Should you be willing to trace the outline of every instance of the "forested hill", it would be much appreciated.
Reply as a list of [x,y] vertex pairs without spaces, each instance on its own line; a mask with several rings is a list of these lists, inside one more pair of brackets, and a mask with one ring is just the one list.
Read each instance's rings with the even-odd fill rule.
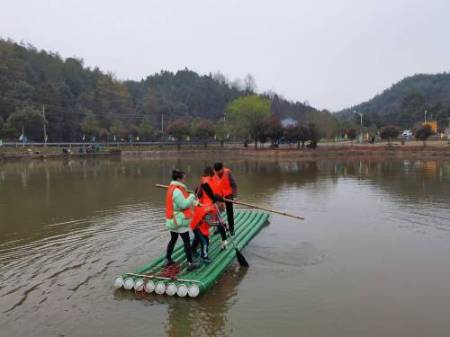
[[450,115],[450,74],[446,73],[439,74],[420,74],[408,77],[395,84],[370,100],[353,107],[337,112],[336,116],[341,119],[353,120],[360,117],[355,115],[354,110],[365,115],[364,122],[367,125],[375,125],[380,126],[388,124],[393,124],[407,128],[411,127],[418,122],[424,120],[424,111],[427,110],[427,117],[437,119],[440,126],[446,126]]
[[[140,81],[120,81],[96,68],[92,69],[84,66],[82,60],[74,58],[63,58],[57,54],[48,52],[13,42],[0,39],[0,138],[15,139],[21,134],[21,127],[26,119],[27,126],[26,135],[31,140],[42,141],[42,111],[44,106],[49,141],[80,141],[84,134],[95,133],[100,138],[105,138],[109,135],[120,133],[124,135],[150,129],[159,130],[161,126],[161,116],[164,115],[165,126],[178,117],[202,117],[214,121],[223,117],[226,105],[239,96],[245,95],[253,90],[251,78],[241,84],[228,82],[222,74],[200,75],[187,69],[176,72],[161,71]],[[289,117],[298,120],[307,120],[316,110],[301,103],[293,103],[272,94],[272,112],[282,118]]]
[[216,119],[223,117],[225,106],[234,99],[244,94],[243,89],[230,85],[218,75],[214,76],[200,76],[195,72],[185,69],[175,73],[164,71],[148,77],[140,82],[132,81],[123,82],[130,94],[135,113],[149,115],[157,118],[163,114],[167,120],[186,116]]

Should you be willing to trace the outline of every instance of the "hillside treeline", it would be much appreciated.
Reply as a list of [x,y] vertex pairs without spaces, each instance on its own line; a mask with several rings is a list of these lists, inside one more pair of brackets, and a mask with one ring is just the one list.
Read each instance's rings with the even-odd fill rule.
[[[57,54],[38,49],[30,45],[19,44],[12,41],[0,40],[0,139],[17,140],[24,133],[28,140],[44,141],[44,124],[49,142],[68,141],[80,141],[84,139],[108,140],[115,139],[125,139],[138,137],[143,140],[154,140],[161,139],[162,133],[174,121],[184,120],[188,124],[197,121],[207,120],[215,124],[225,116],[227,106],[237,98],[254,94],[256,81],[249,75],[241,81],[228,81],[222,73],[201,75],[187,69],[174,72],[162,71],[139,81],[120,81],[110,74],[84,66],[83,60],[75,58],[63,58]],[[291,102],[275,94],[258,95],[271,101],[271,113],[281,119],[289,117],[306,124],[311,121],[324,126],[324,134],[336,126],[336,120],[327,112],[319,112],[307,105],[297,102]]]
[[370,100],[356,106],[349,108],[337,113],[337,117],[344,120],[349,120],[359,123],[360,116],[354,112],[364,114],[363,122],[365,126],[372,126],[379,127],[390,124],[399,126],[403,128],[411,128],[425,120],[425,110],[428,120],[432,119],[437,121],[440,128],[444,128],[448,126],[450,115],[450,74],[446,73],[440,74],[420,74],[408,77],[395,84]]

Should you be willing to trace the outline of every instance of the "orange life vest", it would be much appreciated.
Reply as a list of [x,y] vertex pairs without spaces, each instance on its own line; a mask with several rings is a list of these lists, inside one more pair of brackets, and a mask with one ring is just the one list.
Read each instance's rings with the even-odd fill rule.
[[224,171],[222,177],[220,177],[216,175],[218,179],[217,179],[220,189],[222,196],[226,197],[227,196],[231,195],[233,192],[230,179],[231,170],[227,168],[224,168]]
[[202,221],[200,225],[199,224],[199,229],[203,236],[204,235],[205,237],[209,237],[209,232],[210,228],[209,224],[205,221]]
[[[209,205],[213,204],[213,201],[204,190],[200,187],[202,190],[201,196],[199,199],[200,203],[203,205]],[[209,176],[202,176],[200,180],[200,185],[207,184],[211,187],[212,190],[211,184],[212,178],[211,180]]]
[[210,226],[206,220],[205,221],[205,216],[209,213],[218,216],[217,211],[214,205],[211,204],[206,206],[204,205],[195,207],[194,212],[194,214],[190,224],[190,229],[194,230],[198,228],[203,235],[207,237],[209,236],[209,232]]
[[[200,182],[201,185],[205,184],[209,185],[214,195],[215,194],[220,195],[222,194],[220,190],[219,184],[217,179],[215,179],[215,176],[211,177],[212,176],[202,176]],[[208,196],[204,190],[203,189],[202,194],[202,195],[199,199],[200,203],[203,205],[208,205],[213,204],[213,200]]]
[[214,194],[216,194],[220,196],[222,196],[222,193],[218,178],[217,180],[215,175],[214,177],[209,177],[209,184]]
[[[170,184],[167,190],[166,199],[166,219],[173,219],[174,217],[173,202],[173,194],[175,190],[176,189],[180,189],[180,190],[185,198],[189,198],[189,194],[183,186],[178,185],[174,184]],[[192,211],[190,207],[182,211],[186,219],[188,219],[192,218]]]

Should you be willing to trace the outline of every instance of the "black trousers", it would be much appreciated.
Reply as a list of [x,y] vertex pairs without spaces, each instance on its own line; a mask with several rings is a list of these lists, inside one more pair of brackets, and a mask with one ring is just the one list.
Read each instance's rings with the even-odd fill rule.
[[[230,231],[230,233],[234,233],[234,214],[233,203],[229,202],[225,202],[226,209],[228,222],[228,226]],[[225,199],[233,199],[233,195],[228,195],[230,196],[225,196]]]
[[224,226],[220,225],[218,227],[218,232],[220,233],[222,241],[224,241],[228,238],[227,237],[226,231]]
[[180,235],[183,241],[186,258],[189,263],[192,263],[192,253],[190,243],[189,231],[182,233],[172,232],[173,231],[170,232],[171,238],[167,246],[166,257],[168,261],[172,261],[172,254],[179,235]]

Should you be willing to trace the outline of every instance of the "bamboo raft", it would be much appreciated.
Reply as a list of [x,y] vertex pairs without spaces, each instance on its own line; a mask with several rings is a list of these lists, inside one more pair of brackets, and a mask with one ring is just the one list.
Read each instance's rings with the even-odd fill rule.
[[215,283],[232,263],[235,259],[236,254],[233,246],[230,241],[233,240],[237,249],[242,250],[268,221],[269,215],[263,212],[246,210],[237,210],[235,216],[235,235],[228,238],[229,244],[227,250],[221,250],[220,245],[220,235],[216,234],[210,234],[210,242],[209,255],[212,261],[208,264],[202,264],[200,261],[200,267],[191,272],[187,271],[187,264],[182,243],[177,244],[172,257],[175,262],[173,266],[165,267],[165,255],[131,273],[126,273],[117,277],[114,282],[114,287],[138,292],[153,293],[159,295],[163,295],[185,297],[196,297],[205,292]]

